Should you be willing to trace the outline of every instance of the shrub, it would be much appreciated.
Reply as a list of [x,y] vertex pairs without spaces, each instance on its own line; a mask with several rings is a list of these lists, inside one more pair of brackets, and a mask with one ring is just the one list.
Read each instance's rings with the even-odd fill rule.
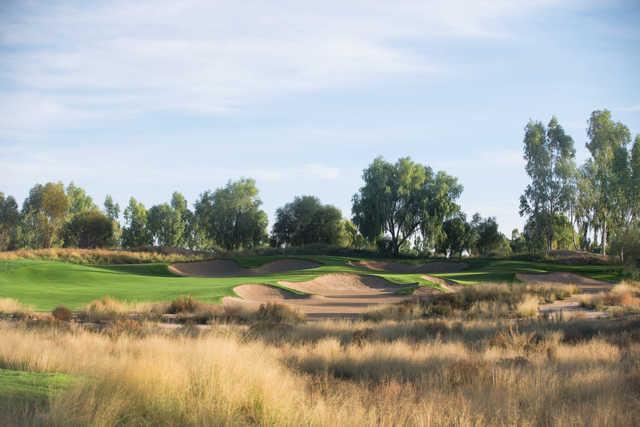
[[58,306],[52,310],[52,315],[55,320],[62,321],[70,321],[72,318],[72,313],[70,309],[62,305],[61,305],[59,306]]
[[255,315],[256,320],[260,322],[273,323],[298,323],[304,320],[304,315],[292,308],[283,304],[271,303],[261,305]]
[[191,295],[179,297],[172,301],[167,309],[167,313],[171,314],[186,313],[193,313],[197,311],[203,304],[193,299]]
[[538,315],[538,297],[531,295],[526,295],[520,303],[516,307],[516,311],[519,316],[524,317],[532,317]]

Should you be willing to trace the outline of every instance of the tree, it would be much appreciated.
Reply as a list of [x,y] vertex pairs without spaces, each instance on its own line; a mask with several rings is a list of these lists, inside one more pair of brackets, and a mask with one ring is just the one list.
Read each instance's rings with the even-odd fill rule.
[[66,224],[64,232],[65,239],[65,246],[85,248],[92,248],[103,247],[111,244],[113,240],[113,223],[111,219],[101,212],[96,209],[91,211],[78,213]]
[[111,196],[107,195],[103,204],[104,208],[104,212],[107,217],[111,220],[113,233],[112,234],[111,242],[108,243],[108,246],[117,246],[121,240],[122,236],[122,231],[121,226],[119,221],[120,213],[120,207],[118,203],[114,202]]
[[352,210],[354,223],[365,238],[373,242],[385,233],[389,235],[392,255],[398,256],[400,247],[418,231],[422,231],[426,238],[432,239],[437,226],[437,221],[453,214],[457,209],[455,201],[462,192],[462,188],[455,179],[440,171],[435,178],[431,168],[417,164],[409,158],[401,158],[394,165],[379,157],[363,172],[364,185],[354,197]]
[[359,232],[357,227],[351,220],[346,219],[342,221],[340,244],[342,246],[357,249],[361,249],[365,247],[366,243],[364,236]]
[[164,204],[152,206],[148,211],[148,230],[154,243],[159,246],[164,247],[174,246],[173,243],[175,239],[173,235],[173,229],[172,225],[173,219],[173,211],[170,205],[164,203]]
[[49,182],[44,185],[37,184],[30,191],[22,206],[21,237],[24,245],[28,247],[37,248],[49,248],[61,242],[61,232],[69,207],[69,201],[65,193],[64,188],[62,183],[53,183]]
[[15,249],[17,242],[17,230],[20,217],[16,201],[12,196],[6,196],[0,191],[0,251]]
[[473,243],[476,253],[482,256],[487,256],[498,249],[503,245],[503,235],[499,232],[497,222],[495,217],[482,218],[477,212],[473,217],[471,224],[474,236],[474,241]]
[[266,241],[267,214],[259,208],[262,203],[258,196],[259,192],[255,185],[255,181],[251,179],[241,179],[235,182],[229,181],[225,187],[218,189],[214,192],[208,191],[202,194],[196,204],[196,214],[199,218],[199,222],[206,232],[208,238],[225,249],[230,250],[255,247]]
[[[569,211],[574,206],[576,169],[574,160],[575,156],[574,144],[572,138],[566,134],[556,118],[552,117],[547,127],[540,122],[530,121],[525,128],[524,147],[525,169],[531,180],[520,199],[520,216],[526,215],[533,218],[534,229],[530,231],[543,237],[546,243],[544,248],[545,252],[549,252],[554,238],[554,219],[557,214]],[[540,241],[540,236],[535,238]]]
[[446,255],[450,256],[457,255],[460,259],[464,250],[469,250],[472,242],[472,230],[471,226],[466,220],[464,214],[460,214],[443,222],[443,229],[444,237],[438,246],[438,251]]
[[147,211],[144,205],[136,200],[134,197],[131,197],[128,205],[124,212],[125,225],[123,229],[122,238],[122,243],[124,247],[138,247],[152,244],[152,237],[148,226]]
[[332,245],[337,245],[340,237],[342,215],[338,208],[330,205],[323,205],[318,198],[311,196],[295,197],[293,202],[287,204],[276,211],[276,221],[272,230],[272,241],[275,246],[286,245],[300,246],[317,243]]
[[635,141],[631,150],[631,159],[630,163],[631,175],[631,181],[630,198],[633,202],[632,207],[632,215],[635,222],[640,221],[640,135],[636,135]]
[[590,153],[593,160],[592,164],[594,169],[594,185],[596,189],[596,211],[600,225],[602,253],[606,255],[608,236],[613,222],[619,208],[616,203],[617,199],[615,192],[616,184],[616,157],[620,157],[620,149],[626,147],[630,140],[630,133],[628,128],[620,122],[614,122],[611,117],[611,113],[607,110],[597,110],[592,112],[587,130],[589,141],[586,146]]
[[119,204],[114,202],[111,195],[106,195],[104,203],[104,211],[107,216],[112,220],[118,221],[120,214],[120,208]]
[[66,194],[69,201],[69,206],[68,215],[70,218],[77,214],[89,212],[97,209],[91,197],[87,195],[85,190],[71,182],[66,189]]
[[525,236],[517,229],[513,229],[511,234],[510,245],[512,253],[517,254],[524,253],[527,248],[527,244]]

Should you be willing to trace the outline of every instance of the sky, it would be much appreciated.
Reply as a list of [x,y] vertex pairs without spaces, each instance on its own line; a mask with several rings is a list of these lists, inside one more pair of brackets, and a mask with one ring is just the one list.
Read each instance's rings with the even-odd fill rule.
[[587,119],[593,110],[607,108],[635,134],[640,133],[640,2],[619,0],[443,1],[157,1],[5,1],[0,2],[0,191],[22,201],[36,182],[61,181],[83,186],[100,206],[107,193],[124,206],[132,195],[148,206],[169,201],[173,191],[181,191],[191,204],[201,193],[242,177],[255,178],[268,215],[298,195],[311,194],[351,215],[351,198],[362,184],[361,171],[378,155],[392,162],[404,156],[456,176],[465,188],[460,202],[464,212],[496,217],[504,234],[524,224],[518,213],[519,197],[527,183],[522,154],[523,129],[529,119],[547,122],[554,114],[575,141],[578,163],[584,162]]

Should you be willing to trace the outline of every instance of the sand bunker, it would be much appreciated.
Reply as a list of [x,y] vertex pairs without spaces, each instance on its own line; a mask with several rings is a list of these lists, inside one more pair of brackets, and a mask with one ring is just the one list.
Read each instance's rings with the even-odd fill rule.
[[421,264],[396,263],[390,262],[365,260],[354,263],[355,265],[367,268],[371,270],[402,274],[438,273],[453,273],[461,271],[467,268],[468,264],[460,262],[449,262],[437,261]]
[[249,284],[247,285],[241,285],[234,288],[234,292],[240,297],[246,300],[267,301],[282,301],[290,299],[297,299],[306,298],[306,295],[299,295],[281,288],[277,288],[272,286]]
[[289,305],[305,314],[310,318],[349,317],[355,317],[367,311],[376,305],[397,303],[413,297],[394,294],[403,287],[391,283],[381,278],[370,276],[360,276],[352,274],[327,274],[306,282],[279,282],[282,286],[309,294],[305,296],[299,296],[292,292],[262,285],[242,285],[233,289],[241,298],[223,298],[223,303],[229,305],[238,304],[243,302],[250,307],[255,307],[267,302],[280,302]]
[[322,264],[310,261],[297,259],[286,259],[273,261],[256,268],[244,268],[239,266],[234,260],[220,259],[200,262],[176,263],[169,266],[169,270],[176,274],[184,276],[218,277],[241,276],[251,276],[281,273],[318,267]]

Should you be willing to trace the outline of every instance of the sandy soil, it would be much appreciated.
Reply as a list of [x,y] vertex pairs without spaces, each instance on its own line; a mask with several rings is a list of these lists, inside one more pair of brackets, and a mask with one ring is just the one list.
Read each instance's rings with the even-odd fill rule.
[[318,267],[322,264],[310,261],[295,259],[286,259],[273,261],[256,268],[244,268],[238,265],[235,261],[221,259],[201,262],[176,263],[169,266],[169,270],[176,274],[184,276],[217,277],[244,276],[251,276],[269,274],[282,273],[291,271],[307,269]]
[[301,297],[293,293],[262,285],[242,285],[233,289],[241,298],[223,298],[223,304],[234,304],[245,303],[251,307],[255,307],[262,303],[275,302],[283,302],[306,314],[308,318],[355,317],[367,311],[376,305],[397,303],[413,297],[393,294],[401,287],[392,284],[381,278],[370,276],[360,276],[352,274],[327,274],[306,282],[294,282],[280,281],[281,285],[291,289],[307,293],[312,295]]
[[452,273],[461,271],[468,267],[468,264],[461,262],[449,262],[437,261],[421,264],[412,264],[377,261],[370,261],[364,260],[354,263],[354,265],[365,267],[371,270],[402,274],[436,273]]
[[610,283],[578,275],[573,273],[555,272],[543,274],[516,274],[516,278],[523,282],[531,284],[569,284],[576,285],[581,292],[564,300],[542,305],[538,308],[541,314],[554,314],[561,313],[568,317],[577,316],[591,318],[607,317],[607,313],[591,310],[580,306],[579,298],[583,295],[609,291],[614,286]]

